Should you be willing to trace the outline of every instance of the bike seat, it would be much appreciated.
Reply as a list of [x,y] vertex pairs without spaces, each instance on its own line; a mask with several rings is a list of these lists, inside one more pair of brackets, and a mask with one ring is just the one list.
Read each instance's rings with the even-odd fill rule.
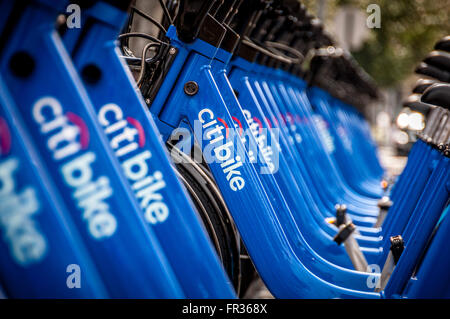
[[448,109],[449,109],[450,105],[450,85],[446,84],[434,84],[426,90],[425,91],[422,96],[421,100],[422,102],[442,107]]
[[448,36],[446,36],[440,40],[436,43],[434,48],[435,50],[439,50],[443,51],[450,52],[450,35]]
[[403,106],[409,108],[414,111],[421,112],[419,113],[427,114],[429,111],[433,106],[422,102],[421,99],[421,95],[419,94],[410,94],[403,102]]
[[419,79],[416,83],[415,87],[413,89],[413,93],[420,94],[421,94],[430,86],[436,83],[436,81],[429,79]]
[[422,62],[415,68],[415,73],[427,76],[438,80],[442,82],[450,82],[450,72],[447,72],[436,67],[428,64],[424,62]]
[[423,61],[424,62],[432,66],[434,66],[440,69],[445,71],[450,72],[450,53],[442,51],[438,51],[434,50],[435,51],[430,52]]

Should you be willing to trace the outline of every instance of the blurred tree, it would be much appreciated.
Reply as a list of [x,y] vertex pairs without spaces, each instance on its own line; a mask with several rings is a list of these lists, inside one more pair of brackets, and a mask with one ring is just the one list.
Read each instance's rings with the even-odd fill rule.
[[[415,0],[411,1],[405,0],[329,0],[333,7],[347,5],[358,7],[365,11],[369,4],[379,4],[381,11],[381,28],[371,30],[371,36],[358,51],[352,52],[355,58],[361,65],[377,82],[381,87],[394,87],[407,77],[411,75],[418,62],[432,49],[435,42],[440,38],[450,33],[450,22],[449,18],[450,8],[450,0]],[[314,13],[317,0],[308,0],[304,2]]]

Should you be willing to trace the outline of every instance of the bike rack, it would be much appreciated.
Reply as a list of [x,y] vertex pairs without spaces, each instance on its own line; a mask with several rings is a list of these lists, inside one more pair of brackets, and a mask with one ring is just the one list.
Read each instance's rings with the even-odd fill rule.
[[[374,84],[348,53],[337,47],[318,21],[297,0],[201,0],[159,1],[164,15],[160,21],[126,1],[99,0],[82,5],[80,28],[67,28],[62,16],[68,1],[33,0],[25,3],[0,1],[0,173],[0,230],[3,240],[0,267],[0,281],[7,298],[234,298],[245,294],[254,267],[272,294],[278,298],[411,298],[450,297],[447,282],[442,279],[450,264],[445,244],[448,238],[450,118],[448,108],[450,61],[448,37],[440,40],[415,71],[434,80],[420,80],[404,105],[426,114],[426,125],[411,150],[403,173],[395,180],[386,174],[378,159],[377,148],[363,114],[363,106],[379,95]],[[139,15],[159,28],[158,35],[133,30],[134,15]],[[67,272],[82,268],[82,289],[69,289]],[[147,40],[138,57],[129,46],[131,37]]]

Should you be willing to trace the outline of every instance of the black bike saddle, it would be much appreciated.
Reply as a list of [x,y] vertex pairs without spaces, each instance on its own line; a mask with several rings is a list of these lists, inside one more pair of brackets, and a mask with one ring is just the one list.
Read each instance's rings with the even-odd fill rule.
[[421,95],[419,94],[412,94],[406,98],[403,102],[403,107],[407,107],[413,111],[416,111],[421,113],[425,115],[429,114],[428,113],[434,106],[422,102],[421,99]]
[[421,101],[424,103],[430,104],[442,107],[448,109],[450,108],[450,85],[446,84],[442,84],[434,84],[427,89],[425,91],[422,96]]
[[434,81],[436,80],[426,79],[419,79],[416,83],[416,84],[412,91],[417,94],[421,94],[430,86],[438,82]]
[[434,51],[430,52],[423,61],[424,62],[432,66],[434,66],[438,68],[447,72],[450,72],[450,53],[447,52],[434,50]]
[[440,40],[436,43],[434,48],[435,50],[439,50],[443,51],[450,52],[450,35],[448,36],[446,36]]
[[438,68],[434,66],[428,64],[424,62],[421,62],[417,67],[415,70],[416,73],[430,77],[442,82],[445,82],[450,83],[450,72],[445,71]]

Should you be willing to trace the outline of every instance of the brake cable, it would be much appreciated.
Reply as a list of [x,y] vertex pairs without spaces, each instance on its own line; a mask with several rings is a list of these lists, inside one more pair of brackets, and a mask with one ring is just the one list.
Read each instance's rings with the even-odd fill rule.
[[156,26],[164,33],[168,32],[167,31],[162,24],[160,24],[157,20],[152,17],[134,6],[130,8],[133,12],[130,14],[136,13],[142,17],[148,20],[154,24]]
[[146,33],[140,32],[127,32],[129,33],[124,33],[119,35],[118,38],[120,40],[125,39],[131,37],[139,37],[147,39],[161,44],[166,44],[166,43],[157,38]]
[[[299,51],[283,43],[279,42],[270,41],[266,41],[265,40],[264,45],[268,47],[269,50],[273,51],[273,53],[282,55],[284,57],[291,60],[293,64],[299,64],[303,61],[304,57],[302,53]],[[290,57],[286,55],[277,49],[283,50],[295,56],[295,58]]]
[[284,62],[282,63],[292,64],[292,62],[290,58],[286,58],[282,56],[278,56],[270,51],[264,48],[252,41],[247,37],[244,37],[241,42],[246,45],[270,57],[279,61]]
[[161,49],[161,44],[157,43],[149,43],[144,46],[141,57],[141,67],[138,78],[136,82],[138,87],[140,88],[145,72],[146,67],[146,63],[151,63],[156,60],[157,60],[158,52],[154,57],[150,59],[149,60],[149,61],[146,60],[146,56],[149,49],[154,47],[158,47],[159,48],[158,53],[160,51]]
[[170,24],[173,25],[174,22],[172,17],[171,16],[165,3],[164,4],[164,0],[159,0],[159,2],[162,8],[164,13],[168,19]]

